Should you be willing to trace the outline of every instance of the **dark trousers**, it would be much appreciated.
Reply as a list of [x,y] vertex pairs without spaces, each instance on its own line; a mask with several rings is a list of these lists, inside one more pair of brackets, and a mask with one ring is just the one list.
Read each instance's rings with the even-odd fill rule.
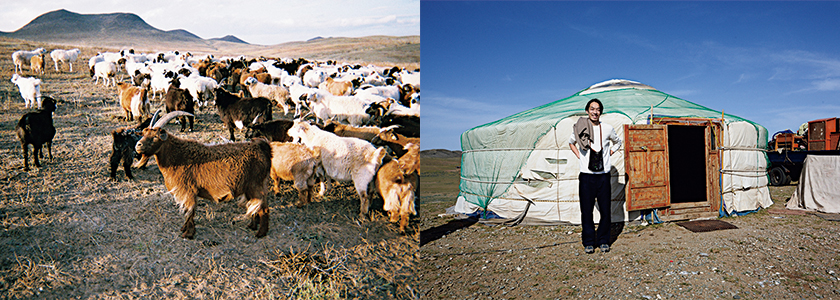
[[[582,230],[582,242],[584,246],[597,246],[603,244],[609,244],[610,240],[611,214],[611,196],[610,173],[596,174],[580,173],[579,178],[579,185],[580,203]],[[596,233],[593,214],[596,198],[600,215],[600,221]]]

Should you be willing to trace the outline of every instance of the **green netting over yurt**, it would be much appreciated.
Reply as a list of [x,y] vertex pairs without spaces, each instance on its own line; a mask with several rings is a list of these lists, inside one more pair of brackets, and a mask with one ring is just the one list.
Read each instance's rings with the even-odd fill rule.
[[[754,122],[705,107],[662,92],[644,84],[627,80],[610,80],[592,86],[573,95],[466,131],[461,136],[462,151],[460,191],[456,212],[470,213],[480,209],[492,211],[504,218],[511,218],[525,210],[526,199],[534,201],[526,216],[537,222],[554,223],[558,222],[579,224],[579,207],[577,190],[579,169],[577,159],[572,153],[568,144],[572,126],[579,117],[585,116],[584,107],[590,99],[597,98],[604,104],[601,120],[613,126],[623,139],[623,124],[648,124],[650,117],[709,118],[724,118],[721,181],[723,195],[722,206],[727,214],[756,210],[770,205],[766,174],[767,158],[763,150],[767,142],[767,130]],[[611,158],[613,220],[629,220],[637,217],[624,210],[624,166],[623,151],[617,151]]]

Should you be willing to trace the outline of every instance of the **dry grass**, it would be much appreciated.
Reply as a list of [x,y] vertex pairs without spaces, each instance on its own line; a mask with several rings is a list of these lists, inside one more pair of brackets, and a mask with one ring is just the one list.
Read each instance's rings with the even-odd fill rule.
[[[838,253],[836,245],[840,244],[840,229],[836,222],[823,219],[823,214],[785,211],[784,206],[797,186],[768,187],[774,204],[769,208],[745,216],[721,218],[739,229],[694,233],[672,222],[646,226],[627,224],[613,228],[617,237],[609,253],[584,254],[580,236],[581,226],[489,226],[438,216],[451,206],[457,194],[459,158],[423,158],[423,187],[418,205],[423,214],[419,217],[422,230],[426,230],[417,260],[418,294],[425,299],[564,299],[572,297],[590,299],[836,299],[838,294]],[[434,182],[440,189],[428,188],[427,181]]]
[[[111,151],[110,130],[130,124],[120,118],[122,113],[116,102],[116,88],[92,84],[86,70],[86,58],[104,49],[84,48],[74,72],[57,72],[50,67],[42,78],[42,93],[60,100],[53,118],[57,131],[53,146],[54,160],[42,160],[43,166],[24,173],[20,145],[13,130],[18,120],[26,111],[17,89],[9,80],[13,71],[10,55],[14,50],[46,46],[49,50],[58,47],[0,38],[0,158],[4,163],[0,171],[0,299],[180,299],[187,298],[210,299],[244,298],[263,299],[334,299],[338,298],[415,299],[414,263],[419,233],[414,225],[405,237],[384,216],[379,195],[373,199],[373,222],[358,219],[359,201],[351,184],[340,185],[304,208],[295,208],[296,192],[287,183],[281,194],[269,196],[271,218],[268,236],[256,240],[243,219],[244,209],[234,203],[215,203],[201,199],[196,209],[196,240],[186,240],[179,237],[182,216],[162,183],[162,177],[153,160],[146,170],[134,170],[135,181],[126,180],[123,170],[117,172],[118,182],[110,181],[107,161]],[[200,111],[197,115],[194,133],[179,133],[174,123],[166,128],[177,135],[205,142],[219,142],[225,131],[214,111]],[[23,76],[32,76],[27,66]]]

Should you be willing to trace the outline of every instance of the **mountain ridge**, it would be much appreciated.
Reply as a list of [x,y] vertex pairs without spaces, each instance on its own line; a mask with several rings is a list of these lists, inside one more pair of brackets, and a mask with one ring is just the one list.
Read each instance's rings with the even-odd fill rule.
[[[149,24],[136,14],[122,12],[98,14],[81,14],[62,9],[45,13],[37,17],[16,31],[8,32],[0,32],[0,36],[19,39],[56,43],[65,43],[83,40],[94,42],[99,41],[106,41],[112,38],[120,39],[125,42],[146,42],[150,40],[154,40],[188,42],[202,44],[208,41],[184,29],[178,29],[166,31],[157,28]],[[237,40],[244,42],[234,36],[230,35],[223,40]]]

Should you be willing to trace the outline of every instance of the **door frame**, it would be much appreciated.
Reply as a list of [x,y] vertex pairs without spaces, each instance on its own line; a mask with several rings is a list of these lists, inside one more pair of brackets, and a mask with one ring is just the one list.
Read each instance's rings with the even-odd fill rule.
[[[651,124],[624,124],[625,148],[625,172],[626,180],[625,191],[626,207],[627,211],[650,209],[658,209],[662,220],[676,220],[716,216],[722,200],[721,191],[720,173],[722,162],[722,156],[720,150],[722,143],[723,120],[711,118],[682,118],[654,117]],[[696,126],[705,126],[706,184],[706,201],[683,203],[670,203],[670,172],[669,165],[670,157],[667,145],[668,140],[667,131],[668,125]],[[634,137],[634,130],[651,130],[664,127],[659,138],[642,138],[642,141],[655,144],[647,145],[632,144],[639,141],[638,136]],[[653,149],[663,149],[664,155],[655,154]],[[662,184],[666,183],[666,187],[653,188]],[[661,163],[660,157],[664,157],[666,163]],[[663,172],[660,174],[653,174],[644,172]]]

